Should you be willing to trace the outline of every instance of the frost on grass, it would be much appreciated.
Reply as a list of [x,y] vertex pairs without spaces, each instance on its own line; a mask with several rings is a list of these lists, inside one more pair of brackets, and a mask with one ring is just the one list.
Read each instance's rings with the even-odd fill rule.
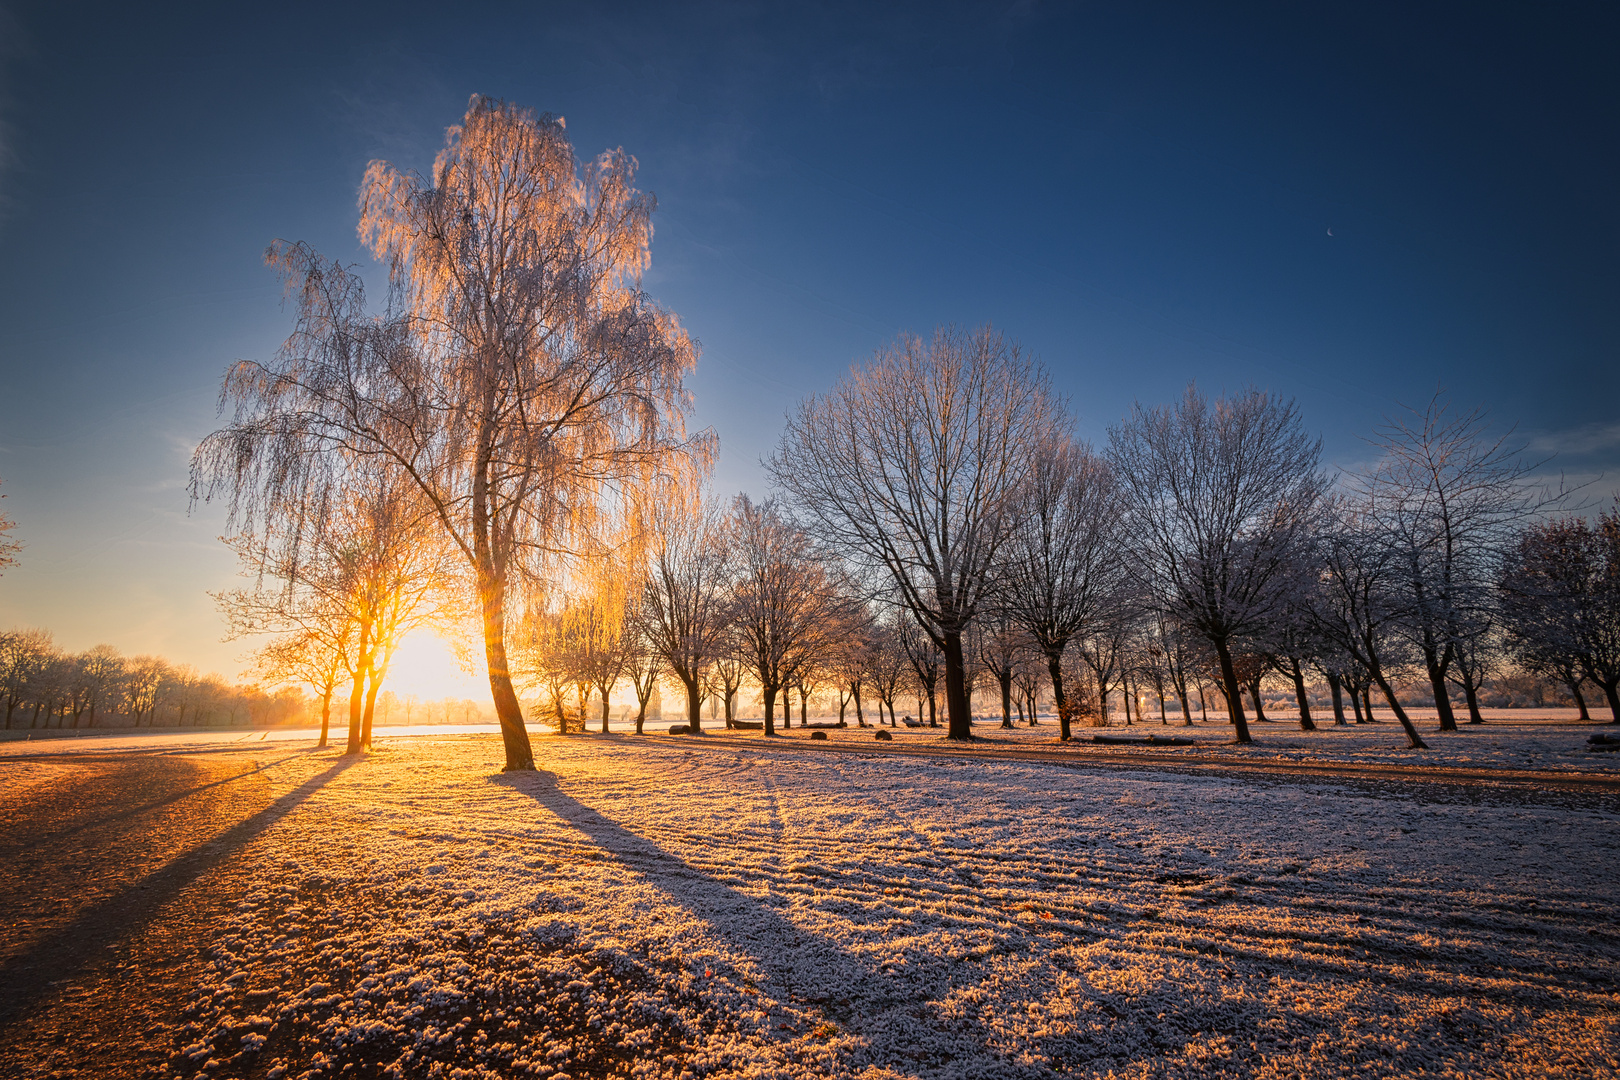
[[1019,763],[823,757],[768,748],[722,752],[619,739],[542,740],[542,773],[501,775],[486,739],[399,743],[347,770],[258,841],[259,879],[214,942],[214,975],[194,995],[172,1076],[667,1077],[1373,1076],[1612,1075],[1617,1069],[1616,812],[1600,800],[1436,796],[1433,791],[1243,783],[1202,776],[1084,771]]

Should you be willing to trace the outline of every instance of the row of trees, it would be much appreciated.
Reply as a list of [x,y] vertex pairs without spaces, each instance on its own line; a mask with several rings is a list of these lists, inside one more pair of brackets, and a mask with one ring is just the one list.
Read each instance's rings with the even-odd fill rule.
[[[595,691],[605,705],[619,678],[632,680],[643,706],[661,672],[684,687],[690,725],[714,686],[730,706],[745,678],[760,686],[770,728],[779,696],[835,671],[861,717],[861,688],[888,702],[907,669],[930,701],[942,696],[949,737],[970,738],[969,684],[980,669],[999,682],[1010,717],[1013,687],[1036,655],[1054,694],[1062,736],[1137,672],[1187,706],[1188,684],[1208,675],[1219,688],[1238,742],[1250,740],[1243,695],[1277,672],[1297,687],[1306,726],[1305,675],[1314,671],[1367,708],[1376,690],[1420,746],[1395,686],[1411,668],[1428,677],[1443,729],[1456,727],[1449,689],[1459,686],[1476,720],[1478,687],[1503,648],[1531,664],[1551,642],[1551,577],[1523,568],[1508,589],[1504,557],[1551,500],[1527,487],[1527,467],[1473,415],[1449,419],[1441,401],[1377,433],[1378,464],[1333,484],[1293,404],[1257,390],[1212,400],[1192,388],[1173,406],[1134,408],[1098,450],[1078,440],[1045,371],[990,328],[904,338],[791,412],[768,470],[782,503],[715,505],[702,492],[715,440],[685,431],[695,347],[674,317],[641,292],[655,200],[633,188],[635,161],[619,150],[579,163],[559,121],[477,96],[426,178],[373,162],[362,185],[360,236],[390,269],[388,304],[371,312],[359,275],[299,244],[275,243],[268,253],[297,309],[294,333],[274,360],[233,365],[221,399],[231,418],[193,457],[193,496],[224,498],[252,587],[220,597],[236,633],[271,635],[259,658],[265,678],[304,681],[326,703],[347,686],[350,751],[362,749],[395,643],[415,625],[477,622],[509,769],[534,767],[516,687],[534,687],[557,717]],[[1587,645],[1573,669],[1603,686],[1606,676]]]
[[[1414,678],[1426,682],[1443,730],[1457,726],[1451,698],[1461,697],[1471,722],[1481,722],[1480,689],[1506,665],[1560,678],[1583,709],[1582,682],[1612,689],[1617,570],[1614,518],[1536,522],[1551,495],[1526,487],[1525,468],[1501,440],[1486,440],[1478,414],[1448,420],[1442,400],[1377,434],[1384,453],[1372,468],[1330,487],[1292,405],[1257,392],[1211,401],[1192,390],[1172,409],[1136,410],[1100,453],[1064,434],[1049,412],[1021,452],[1026,471],[1009,490],[1004,523],[979,509],[977,542],[994,552],[956,595],[973,599],[971,616],[950,622],[949,592],[923,577],[946,568],[974,513],[943,514],[954,493],[921,482],[956,472],[981,499],[992,487],[981,464],[884,455],[877,433],[840,468],[831,441],[772,464],[780,481],[844,500],[820,507],[801,498],[798,521],[773,501],[759,507],[741,495],[724,515],[698,504],[656,521],[645,577],[614,584],[614,599],[545,617],[555,632],[533,638],[533,662],[550,665],[555,716],[562,716],[563,688],[600,695],[604,719],[614,680],[633,667],[642,704],[660,665],[686,687],[688,725],[699,727],[699,702],[713,694],[730,706],[744,676],[760,689],[768,731],[784,688],[837,687],[841,707],[873,693],[890,706],[898,692],[950,703],[950,650],[942,625],[956,625],[965,704],[981,679],[999,685],[1005,724],[1043,675],[1051,687],[1064,739],[1074,719],[1101,724],[1111,694],[1130,706],[1145,692],[1178,701],[1184,720],[1212,682],[1240,741],[1248,738],[1245,702],[1264,720],[1264,683],[1281,678],[1293,691],[1302,727],[1314,728],[1309,683],[1327,682],[1336,723],[1370,721],[1376,694],[1418,746],[1422,741],[1402,699]],[[932,382],[985,385],[1038,375],[992,334],[945,334],[880,357],[891,399],[861,404],[875,417],[899,400],[926,400]],[[908,435],[881,434],[912,452],[938,424],[929,420]],[[884,497],[917,517],[856,515]],[[961,431],[937,445],[995,446]],[[938,411],[961,420],[973,411],[954,403]],[[1003,365],[997,374],[960,369]]]
[[795,413],[770,471],[823,544],[892,594],[942,654],[951,737],[966,737],[969,715],[961,690],[970,659],[962,644],[975,623],[1022,635],[1045,656],[1065,739],[1072,717],[1097,715],[1097,699],[1064,683],[1065,654],[1074,651],[1091,667],[1099,696],[1131,650],[1155,658],[1148,678],[1173,688],[1187,714],[1187,681],[1196,671],[1213,673],[1238,742],[1250,741],[1243,692],[1260,709],[1260,682],[1275,671],[1295,686],[1303,727],[1314,727],[1305,690],[1308,670],[1327,678],[1342,722],[1342,690],[1380,693],[1415,747],[1424,744],[1396,692],[1398,677],[1414,668],[1428,678],[1441,730],[1455,730],[1454,688],[1479,723],[1478,690],[1503,655],[1528,664],[1561,664],[1577,697],[1582,677],[1603,688],[1617,716],[1613,651],[1620,562],[1605,545],[1611,521],[1535,524],[1565,493],[1530,484],[1531,468],[1505,440],[1487,437],[1480,413],[1451,416],[1442,397],[1376,431],[1377,461],[1365,471],[1330,480],[1293,404],[1256,390],[1212,400],[1191,387],[1173,406],[1132,408],[1100,452],[1074,440],[1043,372],[989,330],[904,340]]
[[45,630],[0,631],[0,702],[4,708],[4,728],[91,728],[106,725],[110,719],[131,726],[229,724],[277,724],[298,718],[305,707],[301,692],[268,693],[256,686],[233,685],[216,675],[201,675],[190,667],[174,665],[158,656],[123,657],[111,645],[100,645],[76,655],[57,648]]

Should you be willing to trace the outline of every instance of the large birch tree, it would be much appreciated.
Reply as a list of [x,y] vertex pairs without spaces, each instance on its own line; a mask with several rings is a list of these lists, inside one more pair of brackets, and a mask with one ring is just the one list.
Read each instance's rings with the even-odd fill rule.
[[685,377],[694,367],[697,350],[676,319],[642,292],[639,280],[649,261],[654,198],[634,188],[635,161],[621,149],[580,166],[560,119],[475,95],[427,178],[373,161],[361,186],[360,236],[390,271],[391,301],[387,317],[370,317],[359,277],[299,244],[275,244],[268,258],[283,273],[299,310],[296,331],[273,363],[238,362],[227,376],[223,400],[236,408],[234,422],[202,447],[193,489],[269,490],[268,511],[315,471],[307,463],[329,452],[365,459],[399,471],[418,487],[468,568],[476,593],[492,696],[502,732],[507,769],[533,769],[533,756],[509,670],[506,639],[510,594],[539,582],[558,558],[590,550],[602,510],[657,473],[682,475],[708,455],[709,438],[687,439]]

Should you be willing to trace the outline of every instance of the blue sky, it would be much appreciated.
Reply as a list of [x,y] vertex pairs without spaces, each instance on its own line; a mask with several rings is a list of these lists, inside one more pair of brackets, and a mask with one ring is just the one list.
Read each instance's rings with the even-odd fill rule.
[[26,545],[23,564],[0,578],[0,625],[48,625],[73,649],[104,641],[234,674],[242,646],[225,644],[206,590],[230,586],[234,572],[213,507],[188,514],[184,486],[188,452],[213,425],[220,374],[233,357],[269,357],[289,327],[261,251],[273,238],[305,239],[327,254],[367,265],[354,233],[358,180],[373,157],[425,169],[474,91],[562,115],[581,156],[622,145],[660,202],[648,289],[702,342],[695,418],[722,437],[716,488],[764,493],[760,466],[786,409],[901,332],[990,321],[1045,361],[1094,440],[1136,400],[1162,402],[1194,379],[1212,391],[1254,384],[1298,399],[1333,463],[1354,465],[1380,415],[1446,387],[1459,406],[1482,405],[1569,474],[1620,487],[1620,275],[1615,181],[1620,163],[1620,17],[1601,5],[1158,5],[1150,4],[668,5],[278,5],[239,15],[223,4],[153,14],[138,7],[46,4],[0,6],[0,491]]

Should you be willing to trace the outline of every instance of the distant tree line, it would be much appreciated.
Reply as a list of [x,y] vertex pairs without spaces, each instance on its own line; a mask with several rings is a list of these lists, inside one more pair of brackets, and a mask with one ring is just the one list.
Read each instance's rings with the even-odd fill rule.
[[4,710],[4,729],[91,729],[110,726],[131,727],[226,725],[265,726],[299,721],[304,718],[305,702],[301,691],[268,692],[255,685],[232,685],[219,676],[199,674],[195,669],[149,655],[126,658],[110,645],[100,645],[76,655],[56,647],[49,632],[42,630],[0,631],[0,704]]

